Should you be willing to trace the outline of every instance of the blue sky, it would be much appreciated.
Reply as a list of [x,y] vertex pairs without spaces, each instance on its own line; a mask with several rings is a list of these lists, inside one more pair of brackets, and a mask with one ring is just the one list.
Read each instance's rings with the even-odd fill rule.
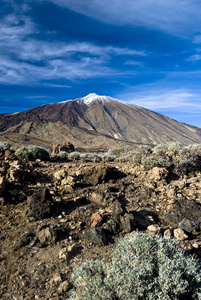
[[106,95],[144,107],[166,115],[179,121],[201,127],[201,2],[197,0],[142,0],[138,1],[128,0],[26,0],[19,1],[10,0],[1,0],[0,23],[0,113],[8,113],[22,111],[44,104],[82,97],[90,93],[96,93],[100,95]]

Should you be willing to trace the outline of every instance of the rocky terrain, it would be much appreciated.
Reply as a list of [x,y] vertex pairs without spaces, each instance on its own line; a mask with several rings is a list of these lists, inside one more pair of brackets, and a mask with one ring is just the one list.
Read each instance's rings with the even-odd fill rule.
[[134,105],[105,96],[101,96],[94,94],[90,94],[82,98],[44,105],[22,112],[10,114],[0,114],[0,137],[1,141],[8,142],[17,147],[30,144],[44,147],[52,151],[53,144],[65,143],[69,141],[75,145],[76,149],[81,148],[87,151],[96,151],[100,149],[110,149],[116,147],[120,144],[135,146],[140,144],[155,145],[159,143],[163,143],[170,144],[174,142],[179,142],[184,145],[188,145],[194,143],[201,143],[201,129],[193,126],[176,121],[168,117],[138,106]]
[[1,156],[0,165],[0,288],[0,299],[30,299],[67,299],[72,288],[71,279],[72,270],[83,263],[86,259],[108,258],[111,251],[120,237],[132,234],[137,231],[142,231],[176,239],[184,250],[201,258],[201,171],[196,171],[180,176],[170,172],[165,168],[155,167],[149,170],[131,163],[111,162],[52,162],[18,160],[12,156]]

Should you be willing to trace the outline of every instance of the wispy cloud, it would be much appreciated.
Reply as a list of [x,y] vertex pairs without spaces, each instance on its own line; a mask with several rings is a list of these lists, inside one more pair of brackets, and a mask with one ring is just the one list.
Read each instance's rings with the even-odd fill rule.
[[101,0],[103,1],[95,0],[78,0],[74,1],[70,0],[48,0],[58,5],[68,8],[77,12],[105,22],[116,24],[130,24],[140,26],[144,26],[153,29],[159,29],[172,34],[186,36],[192,35],[196,32],[201,20],[200,10],[201,8],[201,3],[196,0],[171,0],[167,1],[155,0],[143,0],[139,1],[127,0]]
[[196,34],[194,37],[193,42],[196,44],[201,44],[201,34]]
[[43,98],[49,98],[47,99],[52,98],[53,98],[53,97],[41,95],[36,95],[38,96],[27,96],[24,98],[29,99]]
[[193,62],[201,60],[201,54],[195,54],[186,59],[188,61],[192,61]]
[[134,88],[127,92],[117,95],[118,99],[121,99],[133,104],[147,108],[152,110],[159,111],[174,110],[175,112],[179,110],[179,112],[186,112],[197,113],[199,110],[201,113],[201,102],[200,104],[201,91],[190,92],[190,91],[182,89],[178,90],[148,90],[136,93]]
[[113,69],[109,64],[110,59],[115,56],[129,57],[142,57],[148,54],[144,51],[139,51],[125,47],[118,47],[109,45],[103,46],[85,42],[72,42],[66,43],[58,41],[51,42],[37,39],[32,37],[32,33],[37,34],[38,32],[37,26],[33,23],[31,19],[27,17],[13,14],[9,14],[0,23],[0,49],[1,53],[0,72],[0,82],[5,83],[26,84],[44,80],[52,80],[60,78],[68,80],[74,80],[84,78],[111,76],[118,76],[118,70]]
[[124,65],[137,66],[141,66],[142,68],[143,64],[143,63],[139,61],[129,60],[128,60],[124,62]]

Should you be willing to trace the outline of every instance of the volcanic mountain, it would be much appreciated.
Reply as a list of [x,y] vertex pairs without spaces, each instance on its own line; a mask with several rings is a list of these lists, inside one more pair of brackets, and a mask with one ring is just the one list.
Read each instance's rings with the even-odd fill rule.
[[104,149],[115,147],[118,143],[122,143],[134,145],[139,144],[152,144],[164,143],[168,144],[176,141],[186,145],[194,143],[201,143],[201,129],[174,120],[168,117],[141,107],[134,105],[105,96],[101,96],[94,94],[90,94],[85,97],[57,103],[52,103],[31,109],[23,112],[10,114],[0,114],[0,140],[9,142],[18,146],[24,144],[34,144],[47,147],[51,147],[54,144],[69,142],[73,143],[76,148],[83,148],[87,150]]

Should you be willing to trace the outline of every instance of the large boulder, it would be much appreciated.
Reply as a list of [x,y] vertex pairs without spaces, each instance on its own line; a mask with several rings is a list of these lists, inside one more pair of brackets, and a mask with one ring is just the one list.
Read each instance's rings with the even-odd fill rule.
[[187,232],[192,233],[199,232],[201,227],[201,205],[194,200],[190,200],[183,198],[182,199],[178,199],[171,207],[171,211],[170,209],[164,216],[164,221],[174,227],[178,227],[177,226],[181,229],[186,231]]
[[46,188],[39,188],[38,190],[34,191],[34,193],[30,196],[28,197],[27,204],[27,216],[33,218],[34,220],[38,220],[46,218],[51,216],[52,215],[53,205],[52,197],[48,189]]
[[88,200],[93,203],[99,206],[100,207],[110,207],[113,203],[115,201],[115,197],[112,194],[104,192],[98,191],[94,191],[91,193],[89,193]]
[[82,172],[82,182],[85,184],[90,185],[94,185],[94,186],[103,182],[107,182],[111,179],[116,179],[116,180],[123,177],[123,173],[121,172],[117,169],[113,167],[104,165],[105,164],[99,164],[101,165],[97,165],[84,168]]

